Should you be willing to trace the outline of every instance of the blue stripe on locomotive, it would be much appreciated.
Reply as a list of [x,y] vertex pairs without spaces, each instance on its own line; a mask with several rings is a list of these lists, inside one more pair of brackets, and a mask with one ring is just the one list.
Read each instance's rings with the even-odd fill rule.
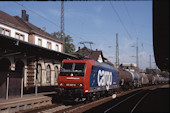
[[92,66],[90,77],[90,87],[95,87],[106,86],[110,86],[119,85],[119,80],[118,71],[116,70],[105,68],[97,66]]

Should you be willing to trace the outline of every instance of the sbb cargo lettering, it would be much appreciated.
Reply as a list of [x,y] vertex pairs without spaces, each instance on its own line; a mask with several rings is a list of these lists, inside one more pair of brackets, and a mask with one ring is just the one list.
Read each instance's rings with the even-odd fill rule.
[[98,81],[98,86],[107,86],[112,85],[112,72],[101,70],[99,70],[98,73],[98,79],[97,83]]

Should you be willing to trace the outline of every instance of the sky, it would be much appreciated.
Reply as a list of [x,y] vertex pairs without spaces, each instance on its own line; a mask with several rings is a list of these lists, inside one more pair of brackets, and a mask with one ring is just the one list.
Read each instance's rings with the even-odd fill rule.
[[[152,15],[152,1],[64,1],[64,26],[65,34],[71,36],[73,40],[73,44],[74,44],[77,50],[79,46],[81,47],[85,46],[79,43],[83,41],[89,41],[95,43],[91,45],[93,50],[102,50],[104,57],[113,63],[115,63],[116,57],[115,59],[116,51],[116,33],[118,33],[119,51],[119,63],[136,63],[136,52],[137,38],[138,40],[139,68],[144,69],[148,67],[150,62],[149,57],[151,55],[152,68],[156,68],[154,57],[153,48],[153,37],[152,20],[153,22]],[[61,1],[0,1],[0,10],[5,12],[12,16],[17,16],[21,17],[21,10],[25,9],[28,15],[29,13],[29,22],[40,28],[46,27],[46,32],[51,33],[55,32],[60,31],[61,6]],[[86,44],[86,47],[90,48],[90,44]]]

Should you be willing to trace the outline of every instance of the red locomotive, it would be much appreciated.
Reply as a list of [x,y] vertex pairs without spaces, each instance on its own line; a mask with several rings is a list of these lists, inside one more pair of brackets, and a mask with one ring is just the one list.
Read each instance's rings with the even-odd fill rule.
[[109,65],[105,63],[100,63],[94,60],[63,60],[62,63],[61,71],[58,80],[58,87],[60,87],[60,93],[63,98],[64,96],[64,99],[68,98],[70,100],[79,100],[79,101],[93,98],[94,97],[100,97],[100,96],[113,93],[114,90],[118,88],[119,88],[119,79],[118,72],[114,67]]

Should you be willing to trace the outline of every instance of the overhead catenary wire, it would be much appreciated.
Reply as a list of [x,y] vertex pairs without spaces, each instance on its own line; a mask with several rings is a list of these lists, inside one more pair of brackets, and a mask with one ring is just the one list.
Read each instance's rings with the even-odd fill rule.
[[[125,8],[128,16],[131,22],[131,24],[133,27],[137,37],[138,37],[138,34],[135,26],[130,14],[127,6],[125,2],[126,1],[123,1],[124,5]],[[139,40],[138,40],[141,45],[142,49],[147,53],[147,52],[144,47],[143,43]]]
[[110,4],[113,10],[116,14],[120,22],[128,35],[131,40],[132,38],[126,27],[120,17],[118,13],[114,7],[111,1],[110,0]]
[[[132,39],[130,34],[126,28],[125,24],[124,24],[119,15],[115,8],[111,2],[110,0],[110,4],[111,6],[118,18],[123,27],[130,38]],[[126,4],[124,4],[127,12],[132,24],[135,25],[134,24],[131,17],[128,11]],[[139,44],[140,43],[142,48],[146,53],[150,53],[148,52],[146,52],[146,51],[142,42],[139,40]],[[137,35],[138,35],[137,31],[134,25],[134,31],[135,29],[136,35]],[[137,36],[135,36],[137,37],[139,36]],[[152,45],[152,47],[153,47],[153,46]]]
[[32,10],[31,10],[23,5],[15,1],[15,3],[16,3],[21,6],[25,8],[31,12],[39,16],[50,23],[51,23],[57,26],[57,27],[61,27],[52,21],[48,19],[43,16],[42,16],[38,13]]
[[134,27],[134,23],[132,19],[128,10],[128,8],[125,3],[125,1],[123,2],[128,16],[130,20],[132,25],[134,28],[136,34],[138,37],[138,35],[135,25]]
[[[43,19],[50,23],[51,23],[59,28],[60,28],[60,26],[54,22],[45,17],[41,15],[35,11],[31,10],[31,9],[26,7],[22,4],[17,2],[14,2],[21,6],[25,8],[30,11],[39,16]],[[130,34],[126,28],[126,27],[122,20],[120,16],[111,2],[110,0],[110,4],[115,12],[116,16],[117,15],[120,22],[127,33],[130,38],[132,38]],[[84,40],[84,38],[83,37],[76,34],[70,31],[66,30],[65,29],[66,32],[71,34],[75,36],[75,38],[80,38],[78,39]],[[86,23],[82,22],[79,18],[78,20],[80,21],[84,24]],[[131,19],[132,22],[132,19],[129,13],[128,14]],[[140,42],[141,44],[142,46],[142,42]],[[72,16],[74,15],[72,14],[71,14]],[[145,48],[143,47],[142,47],[143,49]]]
[[[45,20],[50,23],[60,28],[61,27],[52,21],[48,19],[36,12],[26,7],[22,4],[19,3],[15,1],[15,3],[25,8],[31,12],[37,15]],[[69,31],[65,29],[65,31],[77,37],[77,38],[81,38],[79,39],[84,40],[83,38],[77,35],[76,34]]]

